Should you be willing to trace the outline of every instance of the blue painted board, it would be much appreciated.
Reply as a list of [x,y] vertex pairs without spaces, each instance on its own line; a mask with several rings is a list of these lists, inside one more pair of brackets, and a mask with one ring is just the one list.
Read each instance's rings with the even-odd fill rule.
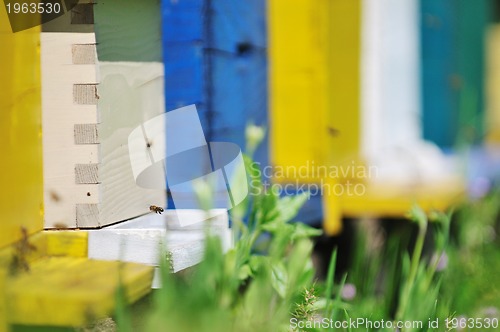
[[455,37],[457,21],[457,10],[453,0],[420,0],[421,16],[422,92],[422,107],[423,133],[424,139],[429,140],[441,146],[448,147],[454,144],[457,131],[458,111],[458,87],[457,82],[458,78],[456,52],[457,48]]
[[484,95],[484,89],[485,69],[484,65],[485,51],[485,33],[493,11],[493,2],[489,0],[470,1],[466,0],[420,0],[421,18],[421,34],[423,118],[423,138],[432,141],[443,148],[453,147],[459,140],[477,144],[483,139]]

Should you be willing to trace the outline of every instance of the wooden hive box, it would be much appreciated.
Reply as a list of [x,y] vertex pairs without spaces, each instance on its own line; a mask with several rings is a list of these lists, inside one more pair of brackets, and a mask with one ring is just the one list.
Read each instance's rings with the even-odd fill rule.
[[[45,228],[96,228],[122,221],[147,213],[150,205],[166,206],[165,190],[145,189],[136,185],[131,168],[127,143],[129,133],[144,122],[164,112],[163,83],[163,67],[161,56],[159,2],[150,0],[141,2],[104,0],[97,5],[89,1],[81,1],[65,14],[43,25],[41,37],[42,97],[44,176]],[[151,145],[163,146],[164,142],[152,142],[148,137],[155,133],[144,132],[144,153],[148,154]]]
[[97,318],[112,314],[115,303],[115,294],[119,285],[123,286],[126,300],[135,301],[150,291],[153,269],[141,264],[87,260],[87,232],[63,231],[43,231],[43,193],[41,95],[40,58],[38,50],[40,39],[40,26],[13,33],[10,28],[7,16],[2,8],[0,12],[0,43],[6,48],[0,55],[0,71],[4,77],[0,82],[0,118],[3,168],[0,177],[2,188],[10,188],[1,192],[0,207],[0,332],[10,331],[10,325],[77,326],[85,325],[90,318]]
[[[273,178],[277,182],[315,189],[319,194],[312,196],[312,200],[321,200],[322,206],[315,209],[322,212],[324,230],[328,235],[338,234],[342,227],[342,217],[384,216],[403,217],[416,201],[425,209],[444,209],[461,197],[464,189],[462,180],[443,171],[441,180],[433,181],[420,181],[418,177],[427,177],[425,170],[419,169],[414,173],[400,161],[408,157],[421,160],[420,152],[430,146],[423,141],[420,123],[419,40],[418,1],[395,2],[352,0],[342,0],[313,2],[306,0],[296,1],[293,6],[278,0],[271,0],[268,6],[269,78],[270,158],[270,164],[278,169],[307,170]],[[403,150],[407,154],[394,163],[407,173],[396,180],[389,171],[385,178],[378,176],[379,162],[388,169],[384,152],[387,148],[392,151]],[[347,191],[348,183],[362,186],[362,194]],[[441,162],[446,158],[433,146],[430,151],[441,158],[433,159]],[[358,176],[357,167],[361,167],[369,177]],[[377,166],[372,177],[369,173],[371,165]]]

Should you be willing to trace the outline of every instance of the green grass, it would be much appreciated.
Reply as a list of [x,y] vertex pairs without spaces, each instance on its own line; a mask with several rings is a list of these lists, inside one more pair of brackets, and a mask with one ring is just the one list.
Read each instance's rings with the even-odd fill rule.
[[[369,235],[359,230],[353,246],[354,254],[349,273],[336,277],[336,250],[332,255],[327,277],[324,281],[314,280],[314,268],[311,262],[312,238],[320,232],[300,223],[291,222],[307,198],[306,194],[290,197],[279,197],[275,192],[252,192],[252,196],[232,213],[239,239],[233,249],[223,255],[219,239],[208,237],[204,260],[188,274],[180,275],[170,274],[166,266],[162,266],[163,288],[156,291],[146,310],[141,311],[145,318],[140,331],[395,331],[391,328],[346,327],[338,329],[317,324],[325,318],[335,321],[366,319],[373,321],[416,321],[424,323],[421,328],[404,328],[400,331],[447,331],[444,321],[455,316],[484,317],[500,307],[500,292],[496,281],[500,271],[500,251],[495,237],[487,234],[494,231],[499,210],[498,194],[494,193],[482,200],[465,204],[452,213],[447,214],[436,212],[427,215],[416,205],[409,213],[409,221],[416,225],[416,238],[414,242],[403,241],[399,236],[389,236],[382,245],[375,249],[368,244]],[[261,185],[253,163],[245,157],[251,180]],[[343,298],[342,289],[347,284],[356,290],[355,297]],[[131,323],[117,315],[117,321],[121,331],[129,331]],[[429,253],[435,252],[439,258],[445,252],[449,262],[444,268]],[[310,327],[293,329],[290,324],[291,320]],[[429,326],[429,321],[437,321],[439,327]]]
[[[248,199],[232,211],[233,229],[238,240],[234,248],[223,254],[219,239],[207,236],[204,260],[187,273],[171,274],[166,262],[162,262],[162,287],[131,307],[125,307],[122,292],[117,294],[118,305],[114,319],[120,331],[197,331],[279,331],[394,331],[394,328],[370,328],[365,326],[338,328],[319,324],[324,318],[336,322],[363,319],[373,322],[402,320],[423,322],[423,327],[400,329],[405,332],[422,331],[455,331],[444,326],[445,320],[455,317],[478,318],[497,315],[500,304],[500,287],[497,281],[500,274],[500,242],[496,236],[500,206],[499,193],[495,191],[481,200],[466,203],[448,214],[433,212],[427,215],[416,205],[407,216],[414,227],[386,237],[381,245],[373,246],[368,239],[373,236],[358,228],[353,247],[352,259],[348,273],[341,274],[337,266],[337,252],[333,251],[326,280],[316,280],[311,258],[314,238],[322,232],[293,220],[308,197],[306,193],[292,197],[280,197],[277,193],[264,190],[255,164],[246,155],[245,160],[250,180],[254,182]],[[14,331],[46,331],[40,328],[15,327]],[[435,258],[445,254],[448,259],[447,264],[439,264]],[[356,291],[348,297],[343,293],[344,286]],[[437,320],[440,326],[428,325]],[[300,323],[304,328],[293,328],[291,322],[297,327]]]

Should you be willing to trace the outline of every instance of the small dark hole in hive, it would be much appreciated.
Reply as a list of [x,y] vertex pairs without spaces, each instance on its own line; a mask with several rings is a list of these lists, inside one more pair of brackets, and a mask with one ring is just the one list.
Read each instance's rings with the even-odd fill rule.
[[91,193],[89,192],[87,192],[87,196],[91,196]]
[[246,42],[240,42],[242,43],[238,43],[236,49],[238,55],[241,56],[249,54],[252,50],[252,46],[250,43]]

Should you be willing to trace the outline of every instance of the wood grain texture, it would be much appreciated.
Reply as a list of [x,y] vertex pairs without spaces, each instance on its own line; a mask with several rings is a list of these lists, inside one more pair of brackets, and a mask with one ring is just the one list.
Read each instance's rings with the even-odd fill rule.
[[[102,196],[99,219],[102,226],[104,225],[129,219],[149,212],[149,205],[166,206],[166,193],[164,189],[145,189],[138,186],[134,179],[131,166],[128,143],[128,138],[132,130],[165,111],[163,92],[163,64],[157,63],[99,62],[99,69],[101,80],[98,88],[100,96],[98,106],[100,121],[98,128],[99,134],[101,159],[99,172],[100,190]],[[164,133],[164,123],[160,123],[155,133],[148,133],[147,137],[154,137],[160,133]],[[159,140],[164,140],[164,134],[156,136]],[[157,180],[164,181],[164,174]]]
[[99,204],[76,204],[75,211],[76,209],[76,228],[85,228],[98,227],[102,226],[99,217]]
[[154,268],[138,264],[118,262],[109,262],[71,257],[47,257],[34,262],[31,266],[31,273],[27,273],[10,280],[7,295],[9,299],[9,305],[7,315],[9,323],[29,325],[62,326],[81,326],[87,324],[90,318],[99,318],[113,313],[116,298],[115,294],[120,281],[125,289],[127,302],[133,302],[150,291]]
[[[165,190],[145,190],[137,186],[132,175],[127,140],[130,131],[145,121],[164,112],[163,85],[163,67],[161,63],[96,63],[95,34],[47,33],[42,36],[42,50],[44,82],[44,110],[45,198],[47,210],[45,227],[58,229],[62,225],[70,227],[97,227],[125,220],[148,212],[150,204],[165,205]],[[142,41],[145,35],[139,32],[135,39]],[[111,42],[104,42],[103,48],[112,47]],[[160,128],[159,140],[164,136]],[[159,44],[151,46],[160,49]]]
[[134,0],[99,0],[99,3],[94,7],[96,39],[98,40],[97,49],[99,61],[129,61],[140,62],[161,61],[162,52],[161,45],[161,37],[160,2],[156,0],[144,0],[139,2]]
[[[95,104],[78,105],[74,103],[73,96],[74,84],[78,84],[97,81],[96,67],[91,64],[73,65],[72,44],[95,44],[95,37],[93,33],[41,33],[42,104],[44,183],[45,228],[77,227],[76,218],[76,204],[97,204],[100,200],[98,185],[94,184],[75,184],[75,164],[93,164],[99,162],[99,148],[97,144],[75,144],[75,125],[84,124],[94,124],[98,122],[97,109]],[[91,226],[85,221],[85,226]]]
[[[188,227],[171,229],[168,225],[172,224],[175,211],[167,210],[164,215],[150,214],[136,218],[132,220],[98,230],[89,231],[89,258],[108,260],[120,260],[156,266],[160,266],[160,259],[168,259],[172,272],[177,272],[200,262],[204,252],[204,241],[207,231],[221,239],[223,250],[227,250],[233,246],[232,235],[229,225],[227,214],[218,216],[212,220]],[[195,210],[186,210],[185,213],[193,213],[194,218],[199,211]]]
[[98,124],[74,124],[74,136],[75,144],[99,144],[98,133]]
[[[2,167],[0,174],[0,182],[2,189],[0,193],[0,248],[12,243],[22,237],[21,227],[25,227],[29,234],[39,231],[43,226],[42,216],[43,210],[42,146],[41,137],[41,96],[40,59],[37,50],[40,38],[39,27],[12,33],[7,15],[4,10],[0,10],[0,43],[5,49],[0,52],[0,112],[0,127],[1,153],[0,160]],[[0,319],[0,331],[2,324]]]

